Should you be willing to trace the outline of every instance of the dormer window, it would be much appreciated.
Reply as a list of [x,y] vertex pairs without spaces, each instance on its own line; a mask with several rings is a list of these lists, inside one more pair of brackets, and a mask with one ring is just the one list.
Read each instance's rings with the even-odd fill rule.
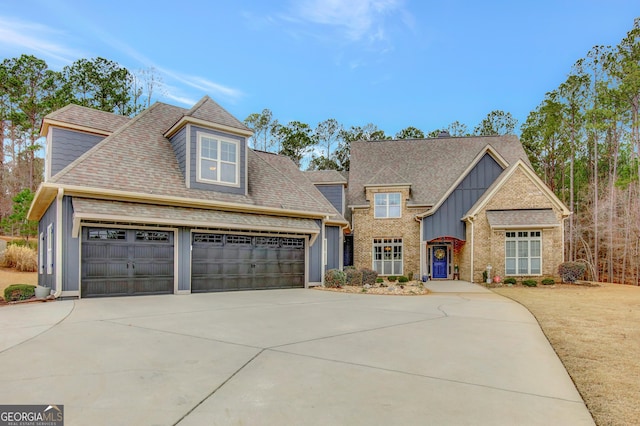
[[401,217],[401,193],[376,193],[374,196],[374,218],[397,218]]
[[200,132],[198,132],[198,145],[197,174],[199,182],[212,183],[234,186],[239,186],[239,153],[240,149],[239,142],[229,139],[225,139],[218,136]]

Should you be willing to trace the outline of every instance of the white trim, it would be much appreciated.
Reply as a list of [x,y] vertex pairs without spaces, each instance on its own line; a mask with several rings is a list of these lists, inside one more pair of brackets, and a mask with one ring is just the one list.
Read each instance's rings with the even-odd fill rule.
[[186,128],[186,132],[185,139],[186,137],[185,145],[186,143],[185,151],[186,149],[185,156],[185,180],[186,188],[190,188],[191,178],[191,126],[187,124]]
[[[372,260],[371,269],[377,271],[376,267],[375,250],[375,246],[383,246],[386,244],[390,245],[392,247],[391,252],[391,268],[392,270],[390,274],[384,274],[384,262],[389,261],[384,259],[384,247],[383,249],[381,262],[383,262],[382,267],[382,272],[378,272],[379,275],[384,276],[399,276],[404,274],[404,264],[405,257],[404,242],[404,238],[400,237],[374,237],[371,241],[371,248]],[[401,259],[399,260],[401,268],[400,274],[395,272],[395,265],[398,260],[393,259],[393,247],[399,245],[401,249]],[[393,240],[391,243],[385,243],[384,240],[386,239],[395,240],[399,240],[399,243]],[[382,240],[381,243],[376,244],[375,240]]]
[[54,239],[53,230],[53,223],[47,224],[46,238],[46,274],[49,275],[53,274],[53,268],[54,264],[53,259],[53,237]]
[[[240,141],[215,134],[200,131],[196,131],[196,182],[210,184],[220,185],[232,187],[240,187],[240,155],[241,145]],[[205,158],[209,161],[215,161],[218,169],[218,179],[216,180],[204,178],[202,176],[202,167],[201,163],[203,159],[201,156],[201,146],[203,138],[208,138],[214,140],[216,144],[217,159]],[[235,182],[226,182],[221,180],[222,170],[222,164],[235,164]],[[235,148],[235,163],[221,160],[222,152],[222,143],[232,144]]]
[[[517,234],[513,237],[508,237],[505,232],[504,243],[504,257],[505,267],[504,276],[541,276],[543,269],[543,232],[541,229],[533,230],[523,230],[517,231],[508,231]],[[521,258],[518,253],[519,247],[518,243],[522,241],[527,241],[527,273],[521,273],[519,269],[519,261]],[[509,258],[515,260],[515,272],[511,273],[507,273],[507,253],[506,244],[510,241],[515,243],[515,256],[509,256]],[[531,273],[531,258],[536,258],[540,260],[539,273]],[[539,256],[532,256],[531,251],[531,241],[539,241]],[[527,236],[519,237],[516,232],[527,232]],[[540,236],[531,236],[530,232],[538,232]]]
[[38,265],[39,275],[43,275],[45,268],[44,258],[45,246],[45,234],[44,232],[40,232],[39,236],[38,253]]
[[[402,218],[402,193],[398,192],[379,192],[372,194],[374,195],[373,200],[374,219],[398,219]],[[399,208],[399,216],[390,216],[390,207],[392,206],[390,203],[390,195],[397,195],[399,199],[400,203],[397,207]],[[376,216],[376,207],[378,207],[378,204],[376,204],[376,197],[384,195],[386,200],[384,205],[381,204],[380,207],[384,206],[386,214],[385,216]],[[393,205],[394,207],[397,205]]]
[[178,132],[183,125],[191,124],[210,129],[229,133],[240,136],[249,137],[253,135],[252,130],[245,130],[221,124],[199,119],[192,117],[186,116],[182,118],[167,131],[164,135],[167,138]]

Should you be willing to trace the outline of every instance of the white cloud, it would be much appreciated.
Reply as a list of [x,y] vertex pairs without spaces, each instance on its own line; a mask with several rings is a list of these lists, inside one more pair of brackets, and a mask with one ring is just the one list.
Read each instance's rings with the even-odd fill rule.
[[17,19],[0,16],[0,45],[10,46],[12,48],[19,48],[28,52],[35,52],[44,57],[55,59],[64,63],[70,63],[83,55],[80,52],[70,47],[53,40],[64,35],[53,28],[40,24],[22,21]]
[[403,0],[306,0],[301,2],[296,2],[293,11],[294,15],[290,17],[292,21],[303,21],[335,27],[341,30],[350,41],[368,40],[373,41],[386,40],[385,17],[394,13],[403,12]]
[[[163,81],[172,80],[199,90],[214,97],[222,97],[229,101],[235,102],[244,95],[241,91],[209,80],[203,77],[188,75],[162,67],[157,64],[131,46],[107,34],[100,32],[101,39],[106,43],[147,67],[153,67],[163,77]],[[195,104],[189,97],[179,93],[180,91],[165,84],[167,91],[166,97],[181,103],[189,105]]]

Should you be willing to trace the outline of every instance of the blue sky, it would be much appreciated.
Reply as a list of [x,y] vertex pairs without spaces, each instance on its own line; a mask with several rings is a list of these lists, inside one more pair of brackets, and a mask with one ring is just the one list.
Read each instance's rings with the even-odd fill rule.
[[156,1],[26,0],[4,0],[0,9],[0,60],[30,53],[45,60],[56,71],[80,58],[106,57],[132,70],[154,67],[164,82],[164,92],[157,100],[188,108],[206,93],[242,121],[249,114],[269,107],[280,121],[300,120],[314,126],[320,121],[333,117],[346,126],[374,123],[391,135],[410,125],[427,132],[459,120],[471,129],[489,112],[498,108],[512,113],[521,124],[547,93],[564,81],[574,62],[596,44],[617,44],[632,27],[634,18],[640,15],[640,4],[637,0],[523,1],[315,0]]

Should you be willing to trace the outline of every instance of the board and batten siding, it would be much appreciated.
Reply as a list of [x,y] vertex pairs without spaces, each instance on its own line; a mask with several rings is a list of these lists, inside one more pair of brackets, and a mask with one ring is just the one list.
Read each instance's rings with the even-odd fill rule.
[[72,162],[103,140],[104,136],[97,135],[76,131],[52,127],[51,141],[50,176],[52,177],[61,171]]
[[344,185],[328,185],[316,184],[316,187],[334,207],[336,210],[342,214],[344,214]]
[[178,163],[183,176],[184,178],[186,171],[186,127],[184,127],[175,134],[170,138],[170,141]]
[[[239,136],[200,127],[189,124],[190,128],[190,146],[189,150],[190,162],[190,188],[205,190],[227,193],[244,195],[246,192],[246,138]],[[210,134],[214,136],[222,137],[239,142],[239,187],[223,185],[211,183],[197,182],[197,144],[198,132]]]
[[323,252],[322,248],[324,235],[322,229],[323,231],[322,220],[315,220],[316,223],[320,229],[320,233],[316,239],[313,245],[309,247],[308,254],[308,270],[309,274],[308,279],[308,283],[318,283],[322,282],[322,277],[323,273],[322,269],[323,261]]
[[340,238],[341,232],[340,227],[334,226],[326,226],[325,228],[327,244],[327,263],[324,270],[337,269],[341,269],[340,260],[340,247],[342,243]]
[[62,203],[62,260],[62,291],[79,291],[80,277],[80,238],[72,238],[73,222],[73,204],[72,197],[64,196]]
[[[56,270],[55,266],[57,259],[56,260],[55,242],[58,237],[56,234],[57,213],[56,215],[56,201],[54,200],[50,205],[45,213],[40,220],[38,226],[38,236],[39,240],[38,253],[38,285],[49,287],[56,291]],[[47,249],[50,236],[51,252],[49,258]],[[48,235],[48,228],[51,224],[52,235]],[[40,258],[44,261],[40,264]],[[42,255],[39,254],[42,249]],[[47,273],[50,269],[51,273]],[[43,238],[40,237],[42,234]]]
[[462,240],[466,238],[465,224],[461,219],[503,171],[502,167],[496,162],[490,154],[485,154],[476,165],[449,196],[434,214],[423,219],[423,241],[430,241],[439,237],[453,237]]

